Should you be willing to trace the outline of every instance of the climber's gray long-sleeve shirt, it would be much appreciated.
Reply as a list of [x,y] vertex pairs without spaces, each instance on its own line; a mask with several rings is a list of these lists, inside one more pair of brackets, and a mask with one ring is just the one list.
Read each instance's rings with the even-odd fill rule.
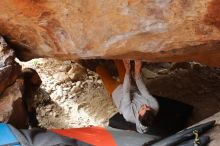
[[148,91],[142,80],[141,76],[136,76],[135,79],[136,84],[138,89],[132,90],[131,91],[130,74],[128,73],[126,73],[124,79],[123,86],[122,84],[117,87],[113,92],[112,94],[113,100],[120,113],[122,114],[127,121],[131,122],[136,124],[136,127],[137,131],[141,133],[145,133],[147,131],[147,127],[142,125],[139,120],[138,116],[138,112],[141,106],[141,105],[145,104],[151,107],[154,111],[155,115],[156,115],[159,109],[159,106],[157,101]]

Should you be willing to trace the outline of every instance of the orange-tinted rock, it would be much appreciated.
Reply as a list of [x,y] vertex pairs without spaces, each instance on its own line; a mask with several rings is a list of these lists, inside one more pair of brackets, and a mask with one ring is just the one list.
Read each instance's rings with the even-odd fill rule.
[[217,0],[182,0],[178,1],[166,0],[156,0],[152,1],[148,0],[108,0],[104,1],[94,0],[67,0],[63,1],[57,0],[52,1],[46,0],[0,0],[0,34],[5,36],[10,44],[14,47],[16,54],[20,59],[27,60],[39,57],[54,57],[62,59],[113,58],[139,58],[151,61],[189,61],[194,60],[208,65],[220,67],[220,17],[219,13],[220,7],[220,2]]

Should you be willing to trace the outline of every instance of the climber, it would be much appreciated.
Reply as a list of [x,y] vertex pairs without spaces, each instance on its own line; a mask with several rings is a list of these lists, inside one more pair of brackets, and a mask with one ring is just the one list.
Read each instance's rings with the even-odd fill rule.
[[135,87],[131,86],[130,79],[130,73],[131,67],[130,60],[123,60],[124,64],[124,66],[122,62],[123,61],[114,61],[115,64],[118,71],[120,81],[119,82],[113,79],[108,73],[105,69],[104,67],[100,66],[96,67],[96,71],[100,76],[106,88],[109,92],[110,93],[117,108],[121,114],[122,114],[126,121],[137,124],[136,125],[136,130],[140,133],[144,133],[146,132],[148,127],[151,126],[157,113],[158,113],[159,107],[157,100],[149,93],[144,84],[141,75],[141,69],[142,63],[140,60],[136,60],[135,63],[135,77],[134,77],[137,87],[138,88],[133,88]]

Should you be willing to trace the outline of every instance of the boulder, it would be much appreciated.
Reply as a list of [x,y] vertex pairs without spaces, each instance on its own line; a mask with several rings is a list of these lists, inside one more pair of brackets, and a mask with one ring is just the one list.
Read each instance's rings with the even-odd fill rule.
[[183,61],[196,61],[213,66],[220,67],[220,0],[182,0],[178,1],[166,0],[107,0],[103,1],[97,0],[67,0],[63,1],[57,0],[0,0],[0,34],[3,35],[14,49],[19,59],[24,60],[41,57],[50,57],[62,59],[68,59],[109,58],[115,58],[119,59],[126,58],[136,59],[137,58],[149,61],[157,62],[166,61],[178,62]]
[[[1,36],[0,37],[0,122],[8,122],[18,128],[27,128],[28,126],[28,122],[32,121],[28,120],[28,115],[31,111],[30,107],[32,107],[35,92],[39,87],[41,83],[41,80],[36,71],[32,69],[27,69],[27,68],[22,71],[21,72],[21,67],[16,61],[15,63],[15,58],[14,51],[7,46],[7,44]],[[26,105],[24,107],[24,100]]]
[[[3,122],[8,122],[11,117],[11,114],[14,112],[12,111],[16,111],[19,109],[13,109],[14,103],[17,101],[22,99],[23,87],[23,80],[18,79],[12,86],[8,87],[2,95],[1,94],[0,101],[0,121]],[[21,115],[21,113],[17,113],[19,114],[15,116]],[[21,106],[23,104],[20,104],[20,108]]]
[[13,50],[9,49],[7,46],[7,45],[2,37],[0,37],[0,96],[6,88],[12,85],[21,74],[21,66],[17,63],[15,61],[15,56]]
[[2,37],[0,37],[0,122],[8,122],[19,128],[26,128],[27,126],[27,114],[23,105],[22,98],[23,94],[23,90],[24,84],[23,79],[20,78],[21,72],[21,66],[17,63],[15,62],[15,58],[14,51],[9,48],[6,43]]

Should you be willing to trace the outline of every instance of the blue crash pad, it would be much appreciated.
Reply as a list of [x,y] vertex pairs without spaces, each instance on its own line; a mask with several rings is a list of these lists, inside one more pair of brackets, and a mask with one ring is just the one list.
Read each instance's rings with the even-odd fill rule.
[[9,128],[7,124],[3,123],[0,123],[0,146],[8,145],[17,146],[21,146],[19,143],[19,142],[15,136],[12,132],[10,128]]

